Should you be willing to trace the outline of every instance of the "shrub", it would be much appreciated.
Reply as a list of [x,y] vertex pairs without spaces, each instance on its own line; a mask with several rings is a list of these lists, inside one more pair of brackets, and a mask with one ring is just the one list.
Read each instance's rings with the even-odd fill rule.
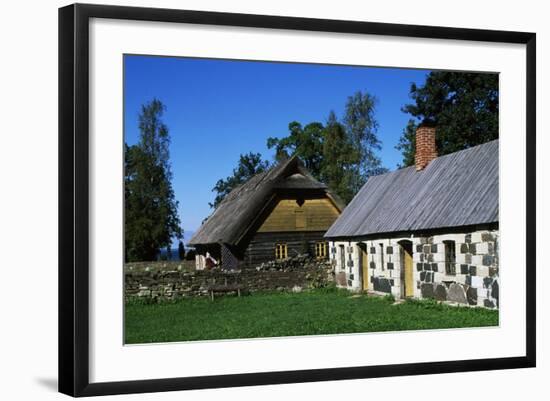
[[185,248],[183,243],[181,242],[183,241],[179,241],[178,246],[178,253],[179,259],[180,261],[185,259]]
[[195,259],[196,251],[194,249],[190,249],[186,254],[185,256],[185,260],[193,260]]

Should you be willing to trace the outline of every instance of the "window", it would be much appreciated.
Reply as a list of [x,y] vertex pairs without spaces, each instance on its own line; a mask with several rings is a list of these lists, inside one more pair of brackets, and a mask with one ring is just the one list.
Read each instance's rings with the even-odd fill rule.
[[385,270],[384,265],[384,246],[381,242],[379,245],[380,254],[380,258],[381,270]]
[[276,244],[275,251],[275,255],[276,259],[286,259],[288,254],[287,249],[287,245],[285,244]]
[[317,242],[315,245],[315,254],[317,258],[326,258],[327,254],[327,244],[324,242]]
[[456,260],[455,241],[444,241],[445,251],[445,270],[446,274],[451,275],[456,275]]
[[341,269],[345,269],[345,249],[344,245],[340,245],[339,247],[340,253],[340,267]]

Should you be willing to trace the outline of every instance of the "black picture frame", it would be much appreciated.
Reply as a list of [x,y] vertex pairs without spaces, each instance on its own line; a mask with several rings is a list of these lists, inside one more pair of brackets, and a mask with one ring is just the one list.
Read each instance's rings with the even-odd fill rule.
[[[87,396],[243,386],[413,375],[535,367],[536,361],[536,296],[535,292],[536,266],[535,148],[536,144],[536,33],[454,28],[320,19],[149,8],[78,4],[59,8],[59,391],[72,396]],[[526,175],[526,275],[526,351],[525,356],[517,357],[387,365],[222,375],[95,383],[89,382],[89,258],[89,146],[88,142],[89,78],[89,22],[91,18],[98,18],[279,29],[460,40],[526,44],[526,148],[527,154]]]

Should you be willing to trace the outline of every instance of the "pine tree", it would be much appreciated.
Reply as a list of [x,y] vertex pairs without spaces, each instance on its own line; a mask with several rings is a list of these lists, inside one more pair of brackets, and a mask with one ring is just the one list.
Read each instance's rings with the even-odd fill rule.
[[484,143],[498,138],[499,126],[499,79],[497,74],[438,71],[428,74],[426,81],[422,86],[411,84],[410,93],[413,103],[405,105],[402,110],[414,117],[413,123],[409,122],[402,134],[397,149],[401,150],[403,155],[403,166],[414,165],[414,158],[410,158],[414,151],[414,135],[412,134],[413,124],[427,120],[436,125],[436,142],[439,155],[443,155]]
[[402,152],[403,162],[398,167],[400,168],[409,166],[414,165],[415,161],[416,134],[417,125],[414,119],[410,119],[407,124],[407,125],[403,131],[398,143],[395,147],[398,150]]
[[170,247],[172,238],[182,238],[182,231],[177,211],[178,203],[175,198],[171,183],[172,176],[169,159],[169,147],[170,139],[167,126],[163,123],[162,118],[165,108],[159,100],[155,99],[142,106],[139,118],[140,137],[138,144],[131,146],[125,145],[125,256],[127,261],[149,261],[156,260],[161,248]]

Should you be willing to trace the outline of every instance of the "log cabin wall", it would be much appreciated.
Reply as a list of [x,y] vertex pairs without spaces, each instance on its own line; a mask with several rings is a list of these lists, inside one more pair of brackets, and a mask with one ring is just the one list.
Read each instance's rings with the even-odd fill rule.
[[323,237],[326,231],[337,218],[340,213],[330,199],[326,198],[306,199],[301,200],[291,199],[280,199],[276,205],[251,238],[246,248],[242,262],[244,268],[253,268],[263,263],[276,259],[276,244],[286,244],[286,257],[292,257],[306,253],[312,256],[316,256],[316,243],[324,243],[326,257],[328,257],[328,243]]
[[273,210],[260,227],[257,232],[285,232],[308,231],[326,231],[338,217],[340,213],[328,198],[323,198],[319,199],[305,199],[300,207],[299,201],[292,199],[283,199],[279,201]]
[[275,248],[277,244],[286,244],[288,257],[293,257],[301,254],[308,253],[312,256],[315,256],[315,243],[322,242],[326,244],[326,254],[328,258],[328,243],[323,237],[325,231],[307,231],[295,232],[257,232],[253,237],[247,248],[241,266],[244,268],[254,268],[262,263],[275,260]]

